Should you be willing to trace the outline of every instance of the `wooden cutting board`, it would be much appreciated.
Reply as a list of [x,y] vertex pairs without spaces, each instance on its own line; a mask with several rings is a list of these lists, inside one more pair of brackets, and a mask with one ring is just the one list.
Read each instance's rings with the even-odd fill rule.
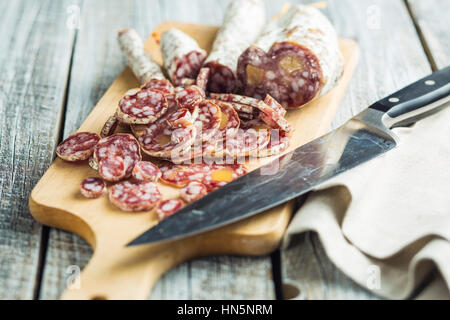
[[[84,178],[98,174],[88,166],[86,161],[79,163],[69,163],[57,158],[32,191],[29,202],[30,211],[34,218],[43,224],[71,231],[85,239],[94,249],[94,253],[90,261],[81,274],[81,285],[79,289],[69,289],[61,295],[63,299],[146,299],[153,285],[163,273],[180,263],[195,257],[217,254],[266,255],[278,247],[293,212],[293,201],[246,220],[214,231],[169,243],[147,245],[135,247],[124,247],[127,243],[158,222],[154,212],[130,213],[120,211],[110,203],[107,196],[92,200],[84,198],[79,191],[79,184]],[[345,58],[345,69],[342,81],[335,89],[299,110],[288,111],[287,117],[295,129],[290,150],[295,148],[327,132],[329,126],[333,118],[357,63],[359,51],[356,43],[348,39],[340,39],[340,46]],[[127,67],[107,91],[82,125],[78,131],[99,132],[107,118],[114,113],[119,100],[128,89],[139,86],[137,81]],[[218,28],[213,26],[194,25],[175,22],[167,22],[158,26],[154,32],[160,33],[172,27],[179,28],[196,39],[205,50],[209,50]],[[161,63],[161,56],[159,48],[153,37],[149,37],[145,46],[155,60]],[[165,198],[177,197],[179,190],[160,183],[159,187]],[[250,170],[262,165],[271,159],[265,159],[260,162],[256,161],[246,164]]]

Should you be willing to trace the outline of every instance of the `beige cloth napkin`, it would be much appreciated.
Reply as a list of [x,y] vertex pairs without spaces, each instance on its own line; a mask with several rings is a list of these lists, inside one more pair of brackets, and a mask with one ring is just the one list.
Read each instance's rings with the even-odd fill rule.
[[415,298],[449,298],[450,278],[450,106],[439,112],[418,122],[413,127],[392,129],[400,140],[398,147],[382,156],[344,173],[323,184],[310,194],[291,222],[285,237],[284,246],[287,247],[292,236],[307,231],[316,231],[327,254],[336,266],[355,281],[376,294],[386,298],[401,299],[411,297],[429,276],[432,270],[438,270],[437,277]]

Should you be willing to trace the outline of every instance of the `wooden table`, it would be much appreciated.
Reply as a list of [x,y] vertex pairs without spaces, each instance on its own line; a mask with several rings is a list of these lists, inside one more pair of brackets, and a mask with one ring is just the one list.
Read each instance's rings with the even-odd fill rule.
[[[148,35],[155,26],[166,19],[205,24],[220,24],[227,1],[214,0],[138,0],[132,1],[110,0],[45,0],[37,1],[17,0],[0,2],[0,142],[0,299],[57,299],[71,276],[89,260],[91,249],[83,240],[69,233],[43,226],[33,220],[28,211],[28,194],[55,157],[54,150],[59,141],[77,129],[92,108],[124,67],[125,62],[116,43],[116,29],[127,27],[136,28],[142,36]],[[330,0],[325,10],[341,36],[353,38],[359,42],[361,49],[360,63],[332,127],[337,126],[369,104],[406,84],[450,63],[450,38],[448,34],[447,14],[450,10],[450,2],[435,0]],[[156,299],[270,299],[293,296],[292,282],[300,291],[300,299],[373,299],[377,298],[345,276],[330,262],[314,233],[301,236],[286,250],[276,252],[270,256],[254,258],[246,257],[224,256],[199,259],[183,264],[166,274],[157,284],[149,298]],[[266,0],[269,13],[276,14],[285,0]]]

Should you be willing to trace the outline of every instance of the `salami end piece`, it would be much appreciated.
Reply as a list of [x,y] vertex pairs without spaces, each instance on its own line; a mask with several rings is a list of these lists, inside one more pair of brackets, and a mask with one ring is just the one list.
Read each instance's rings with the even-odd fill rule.
[[133,169],[132,175],[135,180],[141,181],[145,181],[156,182],[161,176],[161,172],[157,166],[152,163],[148,161],[138,161]]
[[100,139],[99,135],[95,133],[85,132],[79,132],[72,134],[57,146],[56,150],[56,154],[62,159],[70,162],[77,161],[86,160],[93,154],[95,146],[96,146]]
[[106,193],[106,186],[103,180],[99,178],[94,177],[90,177],[83,180],[80,185],[80,191],[83,196],[87,198],[97,198],[101,196],[105,193]]
[[159,220],[161,221],[167,218],[175,213],[182,208],[183,208],[184,205],[182,201],[178,199],[169,199],[167,200],[161,201],[158,205],[156,211]]
[[205,185],[201,183],[196,181],[191,181],[188,185],[181,189],[180,193],[180,197],[187,203],[190,203],[195,201],[206,195],[208,193],[207,189]]
[[112,186],[109,190],[109,198],[111,203],[123,211],[135,212],[142,211],[148,211],[154,208],[161,199],[162,197],[155,183],[149,182],[123,181]]

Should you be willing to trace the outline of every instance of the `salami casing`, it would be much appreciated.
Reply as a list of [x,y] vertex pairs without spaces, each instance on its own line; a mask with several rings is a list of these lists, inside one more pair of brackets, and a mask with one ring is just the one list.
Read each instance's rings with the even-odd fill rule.
[[87,198],[97,198],[103,195],[106,191],[106,186],[103,180],[99,178],[94,177],[90,177],[83,180],[80,185],[80,191],[83,196]]
[[167,110],[169,106],[165,94],[159,90],[151,89],[130,89],[119,102],[119,106],[116,113],[121,122],[131,124],[145,124],[152,123],[159,119]]
[[175,28],[172,28],[162,34],[160,43],[165,69],[166,69],[171,80],[177,86],[182,85],[182,79],[195,79],[206,57],[206,51],[200,48],[197,42],[192,38],[183,32]]
[[256,42],[251,46],[240,56],[237,69],[238,78],[244,94],[255,98],[262,99],[268,94],[272,96],[286,108],[294,108],[302,106],[311,100],[326,93],[336,85],[342,74],[343,68],[343,57],[339,50],[337,34],[328,19],[317,9],[310,6],[300,5],[295,5],[279,18],[270,22]]
[[186,186],[180,190],[180,196],[185,202],[190,203],[195,201],[206,195],[208,193],[207,189],[205,185],[197,181],[193,181],[189,183]]
[[119,122],[117,116],[115,115],[110,117],[109,117],[102,128],[100,135],[102,138],[107,137],[113,135],[118,126]]
[[136,31],[132,29],[126,29],[118,31],[118,42],[121,49],[126,58],[128,65],[138,80],[140,84],[144,84],[151,79],[163,79],[165,78],[159,64],[153,61],[148,52],[146,51],[142,40]]
[[79,161],[88,159],[93,153],[96,146],[100,139],[99,135],[95,133],[85,132],[78,132],[72,134],[58,145],[56,149],[56,154],[62,159],[68,161]]
[[134,212],[141,211],[147,211],[153,209],[162,198],[161,194],[158,189],[156,184],[152,182],[123,181],[112,186],[109,190],[109,198],[112,204],[124,211],[130,211]]
[[182,208],[183,208],[184,204],[183,203],[180,199],[167,199],[169,200],[164,200],[159,203],[156,209],[156,212],[160,221],[165,219],[172,215]]
[[142,181],[147,181],[156,182],[161,176],[161,172],[157,166],[152,163],[148,161],[140,161],[136,163],[134,169],[133,167],[132,175],[135,180]]
[[235,73],[239,56],[246,49],[256,40],[262,29],[265,23],[266,16],[264,0],[233,0],[229,5],[225,15],[223,23],[216,37],[211,51],[205,62],[205,67],[210,68],[210,75],[208,83],[208,91],[213,92],[234,92],[237,88],[236,73]]

